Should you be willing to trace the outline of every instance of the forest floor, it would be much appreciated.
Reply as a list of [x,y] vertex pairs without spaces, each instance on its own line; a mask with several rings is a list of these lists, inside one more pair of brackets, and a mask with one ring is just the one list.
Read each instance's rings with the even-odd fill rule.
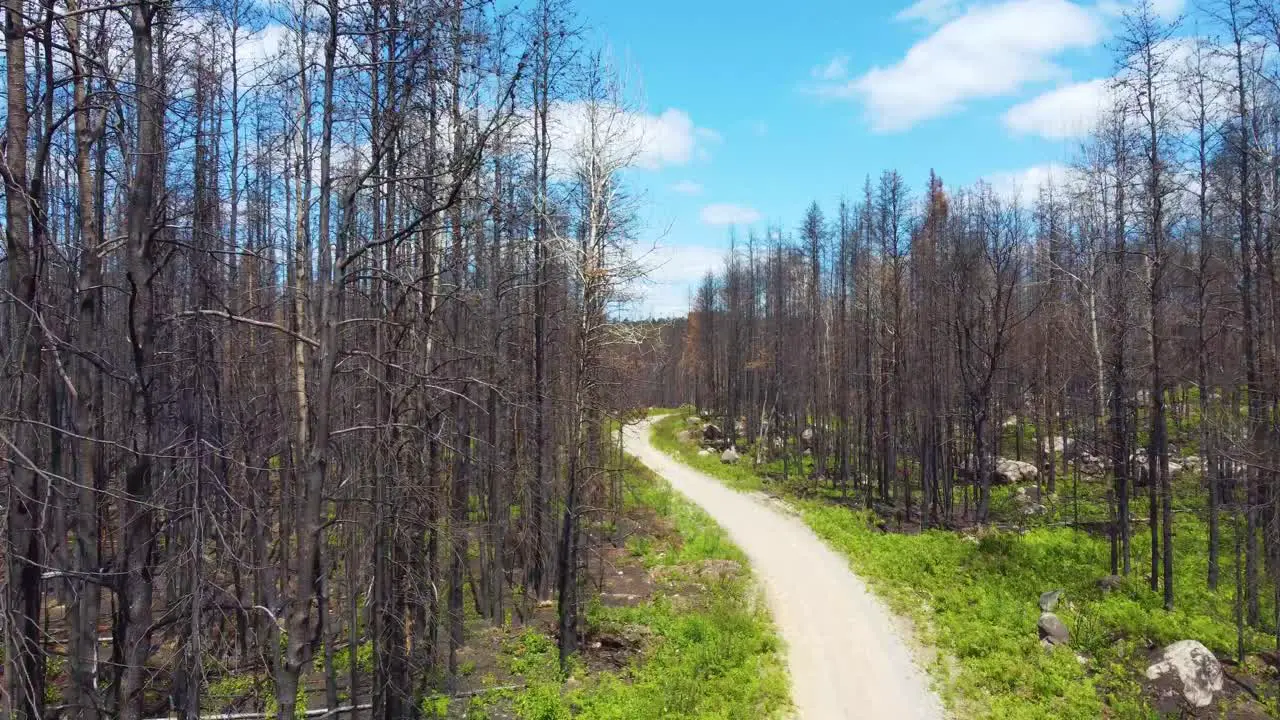
[[[588,593],[581,647],[566,677],[559,667],[555,603],[542,602],[521,620],[508,616],[500,627],[479,616],[468,602],[466,643],[458,652],[459,674],[451,694],[425,698],[421,717],[460,720],[640,720],[667,718],[674,720],[777,719],[792,711],[782,645],[745,556],[708,515],[675,493],[668,484],[628,456],[621,478],[622,508],[617,514],[595,515],[585,528],[591,549],[583,579]],[[204,714],[275,713],[272,681],[260,664],[233,667],[211,661],[201,703]],[[339,684],[339,705],[348,706],[351,661],[358,663],[360,711],[338,717],[367,718],[373,663],[372,645],[366,640],[352,654],[346,642],[334,649],[334,668]],[[298,712],[320,713],[326,706],[323,664],[319,656],[299,689]],[[60,644],[52,648],[48,702],[57,706],[67,682]],[[151,670],[159,687],[175,652],[167,645],[154,655]],[[148,716],[164,717],[167,710],[164,697],[149,697]],[[50,608],[52,631],[65,636],[60,606]]]
[[[781,646],[744,555],[710,517],[676,495],[665,482],[629,458],[623,478],[624,508],[620,514],[586,528],[601,550],[588,561],[589,593],[582,648],[566,678],[559,669],[554,605],[544,602],[525,622],[496,627],[480,617],[468,617],[467,644],[459,652],[460,679],[452,696],[438,695],[424,700],[423,717],[475,720],[563,720],[586,717],[593,720],[782,718],[791,708]],[[212,683],[206,695],[209,711],[244,710],[256,705],[248,693],[264,698],[269,682],[239,674]],[[323,674],[315,672],[304,690],[313,708],[323,706]],[[362,650],[356,654],[364,676],[371,672],[372,655]],[[335,663],[345,674],[349,657],[343,650]]]
[[[666,482],[634,463],[624,474],[624,511],[616,520],[592,528],[605,549],[597,561],[590,563],[592,599],[587,610],[582,652],[566,682],[558,667],[552,614],[517,633],[500,629],[489,631],[498,638],[476,653],[499,671],[485,675],[469,701],[451,703],[443,716],[462,718],[520,718],[524,720],[669,718],[692,720],[719,718],[779,718],[789,711],[790,703],[780,644],[744,555],[709,516],[675,494]],[[519,686],[486,693],[480,687]]]
[[[699,444],[680,437],[687,426],[684,414],[676,413],[653,425],[653,443],[664,451],[737,490],[773,497],[795,509],[800,519],[840,554],[891,608],[914,622],[919,639],[937,651],[929,669],[946,706],[960,718],[1095,720],[1176,717],[1250,719],[1280,716],[1274,639],[1264,628],[1245,630],[1246,661],[1235,662],[1234,594],[1228,580],[1215,592],[1205,588],[1206,536],[1204,524],[1191,504],[1176,515],[1176,610],[1167,613],[1140,573],[1149,551],[1145,526],[1134,526],[1134,572],[1109,588],[1099,582],[1109,569],[1108,539],[1061,522],[1063,517],[1088,510],[1092,488],[1079,487],[1079,499],[1050,499],[1046,515],[1008,531],[985,528],[896,532],[880,518],[828,486],[819,488],[801,472],[789,483],[773,480],[746,459],[737,465],[723,464],[715,454],[699,454]],[[1222,660],[1227,682],[1211,706],[1193,711],[1184,707],[1158,709],[1143,673],[1156,650],[1184,638],[1202,642]],[[1069,647],[1044,650],[1037,635],[1040,593],[1062,589],[1062,600],[1056,611],[1072,633]],[[1009,504],[1013,488],[1000,488],[992,504]],[[1223,557],[1223,578],[1233,578],[1233,560]],[[1231,528],[1224,528],[1223,548],[1232,548]],[[1271,617],[1272,607],[1264,597],[1263,617]]]
[[[630,458],[622,479],[623,512],[585,528],[599,552],[589,558],[586,582],[589,594],[582,645],[566,678],[560,671],[556,639],[556,612],[553,603],[541,603],[525,621],[496,627],[469,608],[467,641],[458,654],[459,676],[454,692],[425,699],[422,717],[474,720],[564,720],[578,718],[597,720],[782,718],[791,708],[781,646],[744,555],[710,517],[676,495],[667,484]],[[212,681],[204,697],[209,713],[270,709],[270,682],[262,674],[239,673]],[[324,675],[317,666],[300,694],[303,707],[324,707]],[[372,673],[372,653],[363,645],[356,654],[363,677]],[[348,673],[350,654],[342,647],[334,661],[342,676]],[[368,688],[362,688],[361,701],[368,702]]]
[[626,449],[714,517],[746,553],[768,591],[769,602],[787,646],[787,656],[798,717],[808,720],[855,718],[867,720],[940,720],[943,716],[941,702],[930,689],[926,675],[915,665],[906,638],[910,635],[850,570],[847,561],[827,547],[795,516],[758,498],[736,493],[715,480],[670,458],[650,443],[648,423],[626,428]]

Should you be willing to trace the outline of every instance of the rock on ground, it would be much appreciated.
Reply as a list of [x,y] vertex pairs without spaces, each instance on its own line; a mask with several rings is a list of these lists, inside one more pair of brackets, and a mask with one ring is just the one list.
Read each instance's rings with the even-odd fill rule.
[[1058,616],[1050,612],[1043,612],[1039,618],[1037,625],[1040,639],[1050,645],[1064,645],[1069,643],[1070,637],[1069,629]]
[[1223,673],[1220,661],[1201,643],[1194,640],[1182,640],[1165,647],[1156,661],[1147,668],[1146,677],[1152,681],[1158,698],[1168,699],[1180,696],[1189,706],[1200,708],[1208,706],[1223,687]]
[[1042,443],[1043,450],[1047,454],[1059,453],[1067,457],[1074,455],[1076,447],[1076,443],[1074,439],[1061,436],[1051,438],[1045,438]]
[[721,462],[728,464],[735,464],[740,460],[740,456],[734,448],[730,447],[721,454]]
[[993,481],[999,484],[1012,484],[1035,480],[1039,472],[1034,464],[999,457],[996,462]]
[[1104,592],[1108,592],[1117,589],[1123,585],[1123,577],[1116,575],[1107,575],[1098,579],[1097,586]]
[[1249,700],[1228,710],[1226,714],[1226,720],[1273,720],[1273,716],[1268,711],[1265,707],[1255,701]]
[[1039,487],[1033,485],[1020,487],[1016,491],[1016,495],[1024,497],[1031,502],[1042,502],[1042,493]]
[[1106,464],[1102,458],[1086,451],[1080,454],[1078,461],[1081,472],[1087,475],[1094,476],[1101,475],[1105,472]]
[[1192,455],[1181,459],[1184,470],[1197,473],[1204,474],[1207,469],[1205,459],[1199,456]]
[[1041,502],[1042,498],[1039,488],[1033,487],[1019,487],[1015,494],[1013,500],[1019,511],[1025,515],[1035,515],[1044,513],[1047,509],[1045,505]]

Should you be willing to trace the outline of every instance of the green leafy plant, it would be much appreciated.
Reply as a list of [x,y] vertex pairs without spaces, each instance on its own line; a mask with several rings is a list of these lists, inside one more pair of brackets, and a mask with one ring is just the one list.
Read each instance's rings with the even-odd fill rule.
[[638,465],[630,465],[624,477],[627,507],[651,510],[661,523],[669,524],[675,532],[630,540],[631,551],[651,568],[668,567],[675,574],[704,562],[730,561],[742,567],[742,572],[713,583],[700,584],[701,590],[682,589],[679,601],[660,590],[650,601],[633,607],[611,607],[592,601],[587,610],[587,623],[595,632],[642,637],[639,654],[622,671],[589,673],[579,662],[571,665],[568,684],[560,671],[555,643],[548,636],[528,628],[504,649],[503,662],[508,670],[522,678],[527,685],[512,696],[512,710],[524,720],[671,718],[677,720],[778,717],[789,708],[788,682],[782,663],[781,644],[747,571],[743,554],[704,512],[677,496],[668,485]]
[[[1021,533],[986,530],[975,535],[935,530],[914,534],[880,533],[869,513],[832,502],[823,494],[801,497],[774,483],[769,489],[786,495],[812,530],[849,560],[852,567],[896,612],[913,620],[921,640],[937,647],[941,656],[931,669],[944,700],[962,716],[1022,720],[1093,720],[1100,717],[1143,719],[1153,716],[1139,680],[1150,647],[1192,637],[1219,653],[1233,654],[1235,637],[1231,589],[1211,591],[1205,587],[1207,532],[1204,522],[1192,513],[1179,513],[1175,521],[1177,576],[1188,580],[1178,584],[1175,611],[1165,612],[1159,595],[1148,590],[1143,582],[1122,582],[1119,588],[1105,593],[1097,584],[1110,562],[1107,539],[1061,525],[1033,527]],[[673,415],[653,424],[653,444],[739,490],[762,487],[764,480],[744,463],[733,467],[697,453],[697,446],[676,438],[684,418]],[[1056,611],[1074,634],[1071,648],[1045,652],[1036,635],[1037,599],[1044,590],[1064,589],[1064,602]],[[1149,553],[1149,539],[1135,532],[1133,554],[1138,559]],[[1246,638],[1250,647],[1266,647],[1263,633],[1249,630]],[[1224,528],[1223,547],[1230,547],[1231,528]],[[1098,498],[1096,512],[1105,513],[1105,498]],[[999,488],[995,501],[1012,490]]]

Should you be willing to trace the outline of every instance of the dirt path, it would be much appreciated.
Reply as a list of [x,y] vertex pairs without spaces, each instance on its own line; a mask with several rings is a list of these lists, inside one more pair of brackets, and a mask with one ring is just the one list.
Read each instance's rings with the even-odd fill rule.
[[799,720],[940,720],[945,715],[923,672],[917,667],[890,614],[850,570],[847,562],[824,544],[799,519],[773,507],[761,499],[731,490],[716,480],[677,461],[651,445],[648,424],[626,429],[626,450],[671,483],[673,487],[710,513],[745,552],[766,589],[770,606],[785,642],[794,700]]

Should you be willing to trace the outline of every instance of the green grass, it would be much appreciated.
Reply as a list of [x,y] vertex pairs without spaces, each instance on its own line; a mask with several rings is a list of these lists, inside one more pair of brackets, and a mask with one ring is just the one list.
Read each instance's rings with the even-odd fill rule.
[[[1179,514],[1176,521],[1176,610],[1164,612],[1160,599],[1138,576],[1150,551],[1145,528],[1134,528],[1134,573],[1118,590],[1104,594],[1096,583],[1109,570],[1108,540],[1064,527],[1038,527],[1022,533],[987,531],[973,536],[939,530],[910,535],[879,532],[867,513],[821,499],[793,496],[788,499],[799,509],[806,523],[824,540],[848,557],[852,566],[896,612],[913,620],[922,641],[940,650],[931,670],[946,703],[962,717],[1028,719],[1156,718],[1138,683],[1150,648],[1191,637],[1215,651],[1232,655],[1235,645],[1232,590],[1210,592],[1205,586],[1207,531],[1194,513]],[[654,424],[655,445],[738,489],[758,489],[764,484],[748,463],[727,467],[714,457],[698,456],[696,445],[679,442],[675,432],[685,427],[683,417],[671,416]],[[1053,588],[1066,590],[1057,612],[1074,634],[1071,649],[1043,650],[1036,636],[1037,597]],[[1269,646],[1265,634],[1250,631],[1247,644],[1256,649]],[[1230,555],[1223,557],[1224,583],[1233,575]],[[1232,547],[1224,531],[1224,552]]]
[[[423,699],[421,713],[424,718],[480,720],[514,715],[524,720],[624,720],[658,718],[681,720],[728,720],[781,718],[790,708],[789,684],[778,638],[743,555],[713,520],[636,462],[631,462],[624,476],[626,510],[650,511],[669,532],[639,532],[628,537],[628,551],[647,569],[667,568],[667,582],[658,584],[651,600],[634,607],[608,607],[592,601],[586,612],[587,634],[643,632],[643,649],[627,668],[614,672],[589,671],[575,660],[568,683],[561,672],[555,639],[530,627],[505,641],[499,661],[515,678],[516,688],[495,689],[456,699],[439,693]],[[203,695],[207,710],[219,712],[251,698],[274,713],[275,703],[268,677],[238,673],[211,682]],[[701,564],[716,561],[738,562],[741,572],[720,579],[694,578],[689,574]],[[373,646],[367,640],[358,646],[355,659],[363,673],[371,672]],[[334,666],[343,673],[350,669],[351,651],[345,646],[335,651]],[[475,673],[475,661],[467,661],[460,670],[463,676]],[[306,709],[305,688],[299,687],[299,714]],[[491,687],[496,683],[491,677],[481,683]],[[316,670],[322,670],[322,658],[316,658]]]
[[706,514],[674,494],[666,484],[636,465],[627,472],[628,503],[651,508],[674,527],[676,538],[647,538],[630,543],[631,552],[649,568],[671,567],[679,578],[682,569],[707,561],[730,560],[742,563],[741,575],[700,583],[701,591],[679,583],[679,596],[660,587],[651,601],[635,607],[606,607],[593,602],[586,616],[590,627],[614,632],[642,626],[649,637],[638,660],[622,671],[587,674],[580,666],[573,668],[571,683],[562,683],[554,640],[531,630],[513,640],[503,655],[510,670],[524,678],[527,687],[508,698],[517,716],[526,720],[668,718],[698,720],[780,717],[789,707],[789,691],[778,639],[747,571],[744,556]]
[[727,465],[720,462],[718,454],[698,455],[696,447],[680,442],[676,435],[679,431],[688,427],[683,414],[671,414],[657,422],[653,427],[652,439],[655,446],[667,453],[678,456],[689,465],[715,476],[736,489],[745,490],[756,490],[764,487],[764,480],[750,467],[750,457],[745,457],[738,465]]

